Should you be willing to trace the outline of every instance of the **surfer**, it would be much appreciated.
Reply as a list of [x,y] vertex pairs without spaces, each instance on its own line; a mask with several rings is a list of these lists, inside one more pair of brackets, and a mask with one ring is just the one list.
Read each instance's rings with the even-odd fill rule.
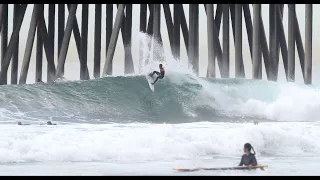
[[39,77],[37,80],[37,83],[44,83]]
[[50,121],[46,122],[48,123],[42,123],[39,125],[56,125],[58,124],[54,124]]
[[22,122],[18,122],[18,125],[31,125],[29,124],[22,124]]
[[156,71],[153,71],[153,73],[150,73],[150,75],[152,78],[154,74],[157,74],[158,75],[154,82],[150,84],[154,85],[158,80],[159,79],[163,79],[164,75],[165,75],[165,71],[162,65],[163,64],[159,64],[159,66],[160,72]]
[[[254,148],[252,147],[250,143],[246,143],[244,146],[244,155],[242,156],[240,164],[237,166],[243,166],[243,165],[251,167],[249,166],[257,166],[257,160],[256,160]],[[251,148],[253,151],[253,153],[251,153]]]
[[[56,125],[58,124],[54,124],[50,121],[46,122],[48,123],[40,123],[40,125]],[[29,124],[22,124],[22,122],[18,122],[18,125],[31,125]]]

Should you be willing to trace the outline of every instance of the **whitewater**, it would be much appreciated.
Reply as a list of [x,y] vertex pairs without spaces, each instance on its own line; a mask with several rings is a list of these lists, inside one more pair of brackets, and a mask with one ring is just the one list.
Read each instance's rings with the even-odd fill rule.
[[[159,61],[145,62],[139,73],[126,76],[111,76],[85,81],[71,81],[41,84],[14,85],[0,86],[0,167],[0,175],[184,175],[320,175],[318,168],[320,157],[320,123],[318,119],[320,115],[320,96],[319,87],[302,85],[291,83],[279,83],[260,80],[238,79],[215,79],[196,77],[193,72],[172,58],[166,58],[164,65],[166,72],[166,77],[156,83],[154,94],[149,88],[145,75],[158,67]],[[186,173],[176,172],[172,168],[223,167],[238,166],[243,152],[243,145],[248,142],[255,148],[258,164],[269,165],[265,170],[239,171],[202,171]],[[51,120],[56,126],[38,125]],[[16,125],[19,121],[31,125],[23,126]]]

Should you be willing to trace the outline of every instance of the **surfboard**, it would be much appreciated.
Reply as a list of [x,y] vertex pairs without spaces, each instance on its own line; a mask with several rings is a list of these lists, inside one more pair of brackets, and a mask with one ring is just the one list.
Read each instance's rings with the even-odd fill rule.
[[148,82],[150,88],[154,93],[155,90],[154,85],[150,84],[154,81],[153,78],[151,76],[147,75],[146,74],[146,78]]
[[215,168],[196,168],[192,169],[184,168],[174,168],[174,170],[182,172],[188,172],[204,170],[242,170],[259,169],[264,170],[265,167],[267,167],[267,165],[260,165],[256,166],[251,166],[250,168],[246,166],[229,167]]

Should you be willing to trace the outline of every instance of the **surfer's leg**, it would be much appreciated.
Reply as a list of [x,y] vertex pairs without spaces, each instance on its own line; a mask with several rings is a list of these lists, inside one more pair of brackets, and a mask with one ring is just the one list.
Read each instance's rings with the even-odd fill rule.
[[160,76],[158,76],[153,83],[150,84],[154,84],[158,81],[159,77]]
[[154,72],[149,75],[152,76],[155,74],[157,74],[159,76],[160,73],[157,71],[152,71]]

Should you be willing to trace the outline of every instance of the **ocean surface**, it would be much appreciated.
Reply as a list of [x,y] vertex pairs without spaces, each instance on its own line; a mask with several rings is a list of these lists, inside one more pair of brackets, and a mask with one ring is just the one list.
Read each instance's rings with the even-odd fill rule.
[[[191,175],[320,175],[319,167],[320,163],[320,123],[318,118],[320,114],[320,93],[318,87],[287,83],[283,84],[259,80],[237,79],[217,79],[199,78],[190,73],[168,71],[166,77],[155,84],[155,92],[150,91],[147,81],[143,75],[108,77],[93,80],[39,84],[0,86],[0,175],[180,175],[184,176]],[[269,166],[264,170],[175,172],[172,168],[223,167],[237,166],[243,153],[243,145],[249,141],[255,149],[258,163]],[[55,126],[38,125],[49,120],[58,124]],[[18,126],[17,121],[30,124],[29,126]],[[258,121],[258,125],[253,124]]]

